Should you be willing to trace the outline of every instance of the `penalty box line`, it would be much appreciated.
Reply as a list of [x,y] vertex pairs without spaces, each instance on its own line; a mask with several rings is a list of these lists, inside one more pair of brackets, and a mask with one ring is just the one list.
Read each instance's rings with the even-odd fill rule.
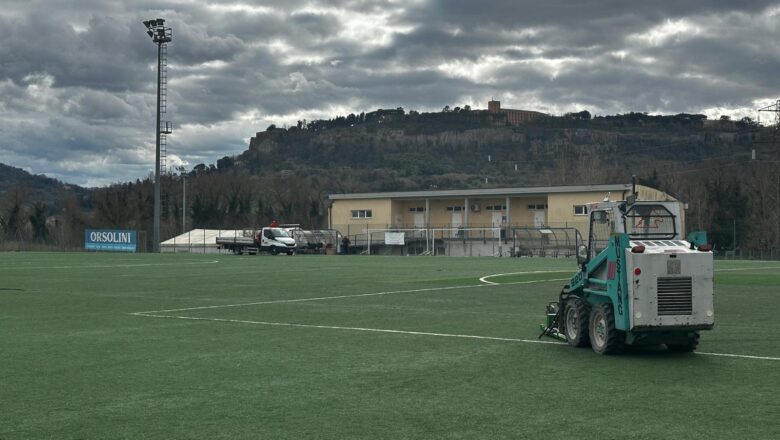
[[161,310],[156,310],[130,313],[133,315],[140,315],[147,316],[151,314],[155,314],[198,310],[202,310],[260,305],[292,303],[314,301],[379,296],[403,293],[415,293],[486,287],[492,287],[504,285],[530,284],[535,283],[559,281],[565,281],[569,278],[564,279],[556,279],[534,280],[503,283],[489,283],[460,286],[437,287],[405,290],[400,290],[380,292],[322,297],[303,298],[297,299],[273,300],[255,302],[192,307]]
[[159,315],[139,313],[133,315],[146,317],[191,320],[219,322],[273,326],[279,326],[303,328],[326,329],[384,333],[428,336],[449,337],[453,338],[474,339],[543,344],[560,345],[564,343],[551,341],[496,337],[474,335],[441,333],[429,332],[371,328],[338,326],[332,326],[309,324],[244,320],[220,318],[196,317],[172,315]]

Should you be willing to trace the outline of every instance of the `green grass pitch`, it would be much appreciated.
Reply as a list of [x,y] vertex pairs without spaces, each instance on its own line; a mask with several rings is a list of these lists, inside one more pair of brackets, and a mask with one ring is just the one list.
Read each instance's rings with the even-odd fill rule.
[[[558,344],[534,344],[547,302],[555,299],[565,279],[576,269],[572,260],[408,257],[147,255],[67,253],[3,253],[0,262],[0,439],[139,438],[357,439],[504,438],[700,439],[780,438],[780,262],[716,262],[716,329],[703,334],[698,354],[673,355],[657,348],[608,357]],[[498,285],[487,285],[478,279],[489,274],[532,272],[488,278]],[[755,357],[727,357],[708,353]]]

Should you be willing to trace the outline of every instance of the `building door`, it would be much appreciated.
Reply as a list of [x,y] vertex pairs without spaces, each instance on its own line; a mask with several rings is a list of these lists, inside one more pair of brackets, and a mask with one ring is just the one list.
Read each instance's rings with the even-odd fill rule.
[[540,228],[544,226],[545,224],[545,212],[543,211],[535,211],[534,214],[534,227],[536,228]]
[[[494,228],[502,228],[503,211],[492,211],[492,225]],[[501,238],[501,229],[494,229],[493,234],[494,238]]]
[[425,226],[425,212],[415,212],[414,215],[414,224],[415,228],[424,228]]
[[[425,224],[425,212],[414,212],[414,227],[420,229],[424,229],[426,225]],[[425,231],[419,230],[414,232],[416,237],[422,237],[426,236]]]
[[458,228],[462,226],[462,213],[460,212],[452,212],[451,224],[453,228]]

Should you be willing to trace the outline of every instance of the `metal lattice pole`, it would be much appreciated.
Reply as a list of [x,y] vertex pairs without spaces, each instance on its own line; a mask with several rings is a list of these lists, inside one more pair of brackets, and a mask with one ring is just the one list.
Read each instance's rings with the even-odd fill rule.
[[164,130],[161,123],[161,114],[162,110],[165,81],[164,69],[167,64],[164,58],[167,55],[166,44],[172,40],[172,31],[170,27],[166,27],[164,19],[159,18],[142,22],[147,27],[147,33],[156,45],[158,50],[157,57],[157,89],[156,112],[156,126],[155,130],[156,136],[155,159],[154,198],[153,229],[153,246],[152,251],[156,253],[160,253],[160,227],[161,205],[161,142],[163,134],[170,133],[170,124],[166,122]]

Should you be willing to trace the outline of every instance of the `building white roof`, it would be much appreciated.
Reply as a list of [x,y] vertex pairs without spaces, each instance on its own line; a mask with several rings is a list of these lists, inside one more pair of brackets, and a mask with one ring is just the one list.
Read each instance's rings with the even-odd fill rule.
[[440,190],[395,192],[335,194],[328,195],[330,200],[365,199],[409,199],[432,198],[473,197],[508,196],[548,195],[554,193],[605,192],[631,191],[631,184],[607,184],[605,185],[550,186],[546,187],[526,187],[482,189]]

